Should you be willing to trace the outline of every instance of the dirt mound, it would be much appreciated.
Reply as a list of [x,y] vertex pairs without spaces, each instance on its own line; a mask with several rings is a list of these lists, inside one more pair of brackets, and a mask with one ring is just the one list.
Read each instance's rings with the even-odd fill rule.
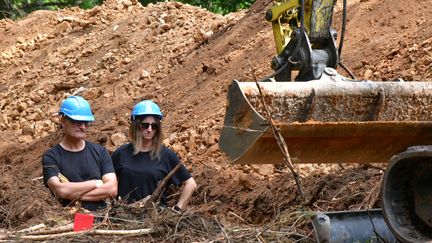
[[[160,104],[165,116],[164,123],[167,137],[164,142],[175,150],[193,173],[199,185],[191,206],[211,218],[216,215],[223,226],[241,225],[260,226],[270,223],[282,230],[300,228],[299,235],[309,235],[311,229],[306,220],[296,223],[300,213],[312,210],[342,210],[377,206],[376,190],[371,192],[370,188],[377,188],[383,171],[372,167],[353,166],[345,167],[317,165],[304,165],[300,169],[308,203],[300,203],[292,177],[287,169],[270,165],[233,166],[226,163],[218,150],[217,144],[225,110],[227,88],[232,79],[252,80],[252,69],[259,78],[271,73],[269,63],[275,51],[271,27],[264,19],[265,10],[269,7],[270,1],[258,0],[249,10],[225,16],[217,15],[197,7],[175,2],[153,4],[143,7],[137,1],[111,0],[91,10],[74,8],[57,11],[36,11],[22,20],[0,20],[0,188],[0,228],[19,228],[48,220],[61,211],[42,183],[40,161],[42,153],[61,139],[55,114],[63,98],[73,94],[80,94],[89,100],[96,115],[96,122],[91,127],[88,139],[100,143],[112,151],[126,140],[130,108],[141,99],[152,99]],[[399,78],[406,80],[432,80],[432,29],[428,27],[431,23],[432,6],[426,1],[371,1],[349,1],[347,33],[342,56],[343,61],[359,79],[388,80]],[[341,13],[337,12],[334,19],[336,28],[340,28]],[[307,219],[307,213],[300,214]]]

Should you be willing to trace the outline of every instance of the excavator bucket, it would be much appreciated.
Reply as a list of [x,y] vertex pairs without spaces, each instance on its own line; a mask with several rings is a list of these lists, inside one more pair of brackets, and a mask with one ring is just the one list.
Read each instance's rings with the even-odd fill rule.
[[233,81],[228,90],[228,101],[224,123],[219,142],[219,147],[229,161],[236,164],[278,164],[283,162],[283,156],[267,119],[265,109],[267,108],[275,125],[285,139],[291,159],[295,163],[387,163],[392,155],[400,153],[410,146],[432,144],[432,82],[393,82],[353,81],[339,75],[332,69],[326,69],[319,80],[304,82],[258,82],[263,94],[261,96],[256,82],[243,82]]

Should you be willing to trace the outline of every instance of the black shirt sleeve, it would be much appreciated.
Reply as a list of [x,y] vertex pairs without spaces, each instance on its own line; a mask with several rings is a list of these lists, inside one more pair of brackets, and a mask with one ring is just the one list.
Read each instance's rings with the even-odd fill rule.
[[44,185],[48,187],[47,183],[50,178],[54,176],[59,176],[57,175],[61,172],[60,171],[56,162],[57,160],[55,156],[54,149],[53,147],[52,149],[48,150],[42,157],[42,163],[43,175]]
[[[179,186],[185,181],[192,177],[192,176],[188,171],[184,165],[182,164],[180,168],[177,172],[171,179],[171,180],[174,185],[178,187]],[[169,159],[170,171],[178,164],[181,163],[177,155],[170,149],[166,148],[168,155]]]
[[100,146],[100,156],[101,162],[100,160],[101,166],[101,174],[102,176],[109,173],[115,173],[114,166],[113,168],[113,163],[108,151],[104,147]]
[[121,148],[116,149],[112,154],[111,157],[114,169],[116,174],[118,175],[119,171],[119,149]]

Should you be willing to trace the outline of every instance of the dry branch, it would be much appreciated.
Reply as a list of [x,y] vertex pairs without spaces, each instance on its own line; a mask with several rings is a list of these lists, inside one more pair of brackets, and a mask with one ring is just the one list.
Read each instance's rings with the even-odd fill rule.
[[279,130],[274,124],[271,114],[264,100],[261,88],[257,80],[254,72],[252,72],[252,73],[260,95],[260,99],[263,105],[264,109],[266,113],[266,118],[272,130],[278,145],[282,152],[284,156],[284,161],[290,170],[293,175],[294,179],[296,183],[298,192],[302,199],[304,199],[304,195],[299,175],[295,169],[291,160],[287,146],[284,139]]
[[132,205],[137,206],[141,208],[147,208],[152,203],[157,201],[162,193],[164,188],[167,183],[172,177],[179,169],[180,169],[181,165],[180,163],[173,168],[163,180],[158,183],[157,187],[153,193],[153,194],[133,203]]
[[[42,235],[55,234],[67,232],[73,230],[73,228],[74,224],[72,223],[65,225],[50,229],[42,231],[38,231],[26,232],[28,236],[29,235]],[[22,233],[21,231],[20,233]]]
[[17,231],[16,233],[27,233],[35,231],[41,229],[41,228],[45,228],[46,226],[46,225],[42,223],[34,226],[32,226],[31,227],[21,230]]
[[10,236],[10,238],[13,238],[23,240],[43,240],[56,239],[64,237],[74,236],[85,235],[125,235],[132,236],[138,235],[149,234],[153,232],[153,228],[148,228],[146,229],[124,230],[94,230],[75,232],[66,232],[57,234],[37,235],[18,235]]
[[158,185],[156,189],[152,194],[150,197],[150,198],[147,203],[147,205],[150,203],[152,203],[159,199],[159,198],[162,193],[164,188],[167,183],[178,170],[180,169],[181,165],[180,163],[176,165],[162,181],[158,183]]

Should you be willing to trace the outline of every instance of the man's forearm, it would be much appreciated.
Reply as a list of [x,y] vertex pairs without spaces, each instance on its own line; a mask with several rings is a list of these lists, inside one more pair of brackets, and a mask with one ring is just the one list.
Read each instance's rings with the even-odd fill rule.
[[111,198],[116,196],[116,189],[114,193],[113,187],[115,187],[116,186],[112,184],[114,183],[107,183],[99,187],[94,189],[83,194],[80,199],[83,201],[99,201],[107,198]]
[[57,181],[53,183],[49,183],[50,187],[58,197],[66,199],[73,200],[79,199],[82,195],[96,188],[96,181],[94,180],[88,180],[90,181],[78,182],[72,182],[62,183],[58,181]]
[[99,201],[107,198],[111,198],[116,196],[117,194],[117,182],[116,175],[113,173],[108,173],[102,177],[103,184],[101,186],[94,189],[85,193],[85,194],[81,195],[81,200],[84,201]]

